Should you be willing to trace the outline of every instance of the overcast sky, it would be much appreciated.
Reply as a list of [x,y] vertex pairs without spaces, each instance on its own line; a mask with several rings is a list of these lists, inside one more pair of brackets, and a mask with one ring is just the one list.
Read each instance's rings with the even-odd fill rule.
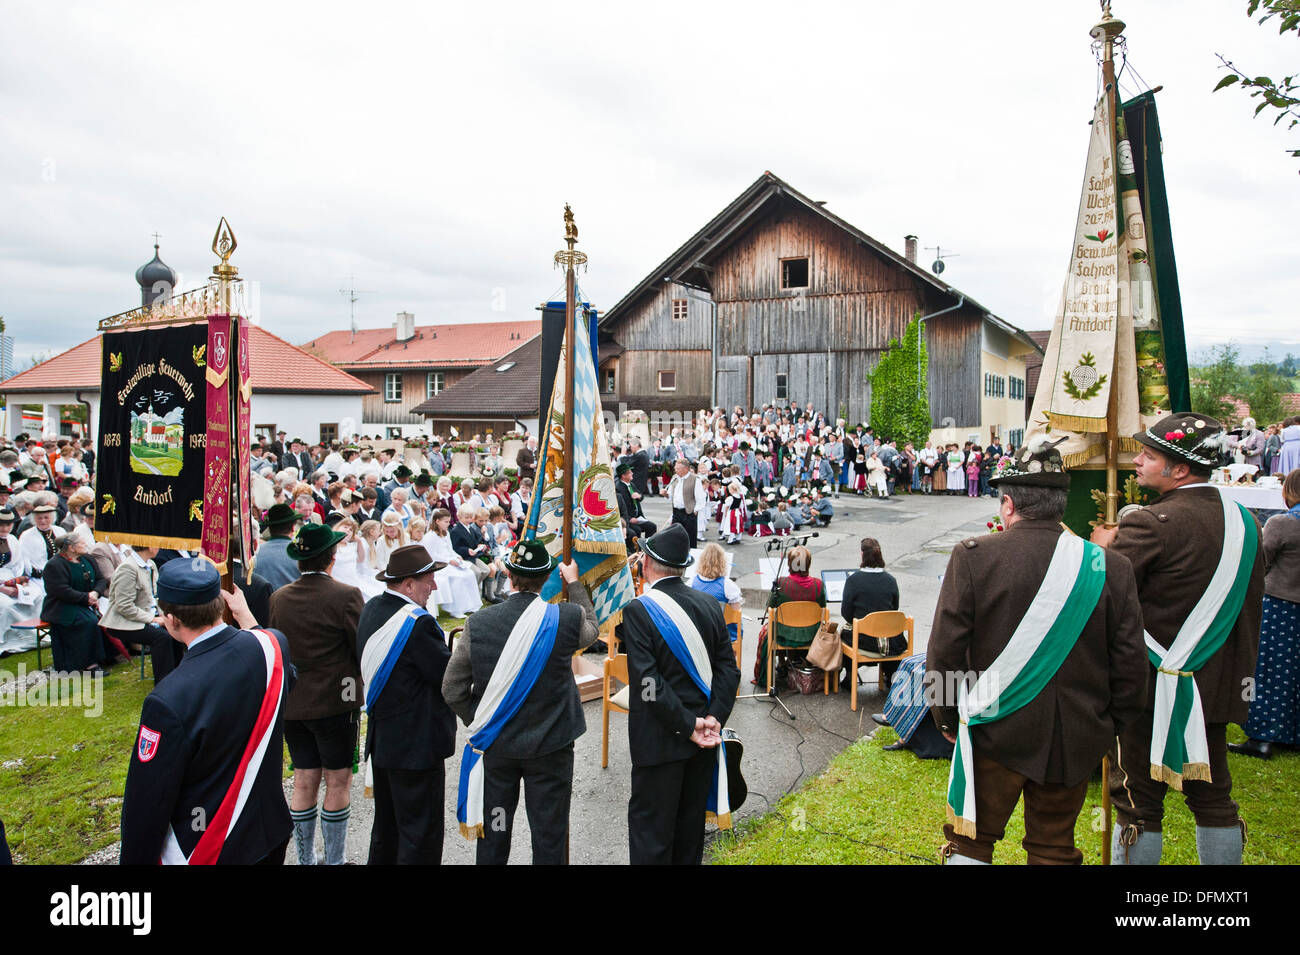
[[[1100,15],[1095,0],[629,4],[135,3],[6,3],[0,55],[0,304],[22,368],[33,353],[56,352],[93,336],[97,319],[139,304],[133,271],[152,256],[152,231],[162,233],[162,255],[188,287],[201,282],[215,260],[209,249],[219,216],[229,217],[240,244],[233,261],[259,289],[259,321],[295,344],[349,323],[344,288],[355,275],[358,324],[379,327],[407,309],[422,323],[536,318],[533,307],[563,285],[550,260],[563,241],[562,204],[572,202],[591,271],[579,278],[590,300],[606,309],[767,169],[879,240],[901,251],[904,233],[956,253],[943,278],[1022,329],[1049,327],[1068,261],[1098,74],[1087,31]],[[1244,0],[1119,0],[1114,13],[1129,22],[1130,62],[1159,93],[1165,165],[1188,336],[1193,352],[1214,341],[1289,342],[1300,352],[1296,223],[1300,221],[1300,163],[1283,152],[1300,139],[1251,116],[1254,102],[1235,89],[1212,94],[1222,52],[1251,75],[1295,72],[1298,40],[1247,19]],[[1121,81],[1125,95],[1146,87],[1130,72]]]

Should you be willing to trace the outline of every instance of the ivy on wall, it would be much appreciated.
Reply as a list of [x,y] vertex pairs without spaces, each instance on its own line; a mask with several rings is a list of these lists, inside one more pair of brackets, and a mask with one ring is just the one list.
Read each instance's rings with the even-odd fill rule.
[[909,440],[919,448],[927,440],[932,427],[928,401],[927,376],[928,356],[921,330],[919,311],[908,325],[902,340],[893,339],[878,365],[868,376],[872,389],[870,412],[870,422],[876,434],[884,438],[895,438],[901,445]]

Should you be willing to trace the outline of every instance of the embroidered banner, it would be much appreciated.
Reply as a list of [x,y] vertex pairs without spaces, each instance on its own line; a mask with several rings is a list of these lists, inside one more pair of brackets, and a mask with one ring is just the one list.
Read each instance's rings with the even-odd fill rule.
[[238,519],[240,528],[241,550],[247,580],[251,580],[252,568],[251,520],[252,516],[250,492],[251,456],[251,384],[248,322],[247,318],[237,318],[238,333],[237,359],[239,372],[238,391],[238,421],[237,444],[238,466],[235,471],[239,484],[239,506]]
[[228,316],[210,316],[208,320],[206,387],[207,425],[202,551],[219,566],[223,566],[229,557],[232,445],[230,427],[230,403],[231,321]]
[[118,543],[197,550],[202,539],[208,411],[204,377],[208,339],[208,324],[202,323],[107,332],[102,337],[102,401],[97,463],[96,539]]

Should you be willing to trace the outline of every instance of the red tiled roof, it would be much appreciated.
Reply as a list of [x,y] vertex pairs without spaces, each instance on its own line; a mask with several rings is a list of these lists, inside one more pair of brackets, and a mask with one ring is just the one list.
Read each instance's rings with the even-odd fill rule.
[[[249,326],[253,391],[262,393],[297,392],[348,394],[374,393],[371,386],[256,325]],[[0,383],[0,392],[99,391],[102,367],[101,336],[97,336],[35,367],[22,372]]]
[[479,366],[493,361],[540,333],[541,321],[537,320],[416,326],[415,337],[406,342],[396,341],[396,328],[362,329],[354,334],[349,330],[331,331],[300,346],[339,366],[351,368],[380,368],[418,365],[431,368]]
[[1300,414],[1300,393],[1288,393],[1280,395],[1280,400],[1283,410],[1291,414]]
[[478,369],[448,388],[413,408],[412,414],[436,418],[483,417],[529,417],[537,415],[540,401],[541,335],[537,334],[528,341],[489,365]]
[[[1025,355],[1026,383],[1026,395],[1031,398],[1035,393],[1041,375],[1042,355],[1035,353]],[[1026,333],[1044,352],[1050,339],[1051,330],[1027,331]]]

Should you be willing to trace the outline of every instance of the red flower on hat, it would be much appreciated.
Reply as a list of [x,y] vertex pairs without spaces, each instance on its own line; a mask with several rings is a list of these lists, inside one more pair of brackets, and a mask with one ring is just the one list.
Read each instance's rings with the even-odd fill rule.
[[1165,437],[1166,440],[1180,440],[1187,436],[1182,430],[1175,430],[1173,431],[1166,432]]

